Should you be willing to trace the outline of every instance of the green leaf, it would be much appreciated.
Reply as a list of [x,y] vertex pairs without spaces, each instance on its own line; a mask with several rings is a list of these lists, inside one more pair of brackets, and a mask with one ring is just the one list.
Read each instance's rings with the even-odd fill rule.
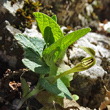
[[22,90],[23,94],[23,98],[24,97],[29,93],[29,87],[25,79],[21,77],[20,76]]
[[56,22],[57,22],[57,18],[56,15],[53,15],[51,18]]
[[72,95],[74,100],[77,101],[79,98],[79,96],[75,94]]
[[[56,74],[58,70],[58,69],[61,65],[62,60],[66,52],[67,48],[63,50],[62,50],[59,55],[59,59],[58,57],[57,61],[55,61],[52,59],[53,57],[56,58],[53,56],[57,55],[58,50],[57,52],[56,50],[56,53],[52,52],[54,53],[51,53],[51,55],[49,55],[51,63],[49,66],[50,67],[50,71],[49,75],[56,75]],[[50,62],[46,62],[48,66],[48,64]],[[50,58],[50,56],[51,56],[51,57]]]
[[77,40],[86,34],[90,31],[90,28],[84,28],[86,29],[81,29],[71,33],[65,36],[60,38],[60,39],[50,46],[43,51],[43,57],[47,65],[50,66],[54,64],[52,63],[56,63],[58,60],[62,60],[62,58],[64,55],[68,47],[69,46]]
[[48,46],[49,46],[55,42],[61,37],[63,36],[63,34],[59,26],[56,22],[55,20],[54,22],[55,18],[54,20],[55,16],[53,17],[52,18],[44,14],[39,12],[36,12],[32,14],[34,14],[34,15],[40,30],[44,38],[47,45]]
[[24,35],[20,34],[16,34],[18,35],[15,35],[15,39],[18,40],[18,43],[21,44],[24,49],[25,53],[24,54],[24,59],[22,60],[25,66],[29,68],[31,70],[36,73],[46,74],[49,73],[50,69],[49,68],[45,63],[46,62],[42,61],[42,53],[45,43],[43,39],[36,37],[28,37]]
[[59,78],[55,84],[51,84],[44,78],[40,78],[39,83],[40,81],[41,86],[47,90],[48,91],[56,95],[61,97],[65,97],[72,100],[72,97],[70,93],[67,88]]
[[59,90],[63,92],[66,97],[67,98],[72,100],[72,97],[69,91],[62,81],[59,79],[58,79],[56,83],[57,83],[57,86]]

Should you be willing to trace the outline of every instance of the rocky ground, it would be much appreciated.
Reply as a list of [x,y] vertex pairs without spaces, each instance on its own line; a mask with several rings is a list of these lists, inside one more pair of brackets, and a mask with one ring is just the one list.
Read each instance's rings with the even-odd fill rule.
[[[99,6],[94,5],[97,0],[89,0],[85,4],[86,0],[85,0],[79,4],[80,0],[73,3],[68,0],[66,0],[63,2],[60,0],[56,2],[56,4],[54,0],[52,2],[40,0],[42,6],[38,2],[36,11],[41,11],[51,16],[56,13],[58,17],[58,21],[64,34],[67,34],[75,30],[79,29],[83,27],[91,27],[92,31],[88,33],[88,34],[81,38],[68,48],[68,50],[64,58],[65,63],[72,67],[76,64],[83,58],[89,56],[85,52],[77,47],[80,45],[89,47],[95,50],[96,54],[95,59],[96,57],[96,64],[91,68],[85,71],[80,72],[76,74],[75,73],[71,82],[71,86],[69,89],[72,94],[76,94],[79,96],[79,100],[76,102],[70,102],[67,100],[65,100],[65,104],[69,105],[63,108],[58,104],[56,104],[57,110],[110,110],[109,103],[110,105],[110,30],[109,32],[110,26],[110,21],[109,23],[110,18],[106,15],[106,18],[100,19],[102,11],[103,15],[110,11],[109,6],[105,12],[103,12],[106,9],[104,8],[107,3],[109,4],[109,0],[104,2],[100,1]],[[22,33],[28,36],[37,36],[42,37],[41,33],[40,33],[35,21],[34,22],[34,18],[27,16],[22,16],[22,13],[17,13],[17,10],[22,8],[25,2],[20,0],[16,2],[16,0],[12,2],[3,0],[4,1],[0,1],[0,18],[1,16],[0,23],[0,110],[12,110],[14,105],[16,106],[17,102],[21,98],[22,94],[20,79],[21,73],[25,73],[24,77],[29,83],[29,85],[31,81],[31,86],[34,86],[37,82],[39,76],[35,74],[25,67],[22,63],[23,54],[23,50],[19,44],[16,41],[13,36],[18,33]],[[45,99],[42,92],[39,98],[39,102],[34,98],[30,99],[31,110],[38,110],[44,106],[48,107],[41,110],[54,110],[56,109],[49,109],[52,107],[48,103],[44,105],[43,101],[46,101],[49,96],[47,95]],[[95,11],[96,8],[101,10]],[[88,16],[84,16],[87,12]],[[26,110],[22,106],[22,110]],[[71,10],[75,8],[74,12]],[[100,7],[103,6],[103,9]],[[80,9],[80,11],[76,10]]]

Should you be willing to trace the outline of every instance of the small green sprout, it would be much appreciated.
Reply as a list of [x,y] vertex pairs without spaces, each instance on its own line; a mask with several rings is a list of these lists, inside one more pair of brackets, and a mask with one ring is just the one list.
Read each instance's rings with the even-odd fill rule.
[[24,35],[20,34],[15,35],[15,38],[18,42],[24,49],[24,57],[22,61],[24,64],[24,65],[37,74],[40,74],[40,77],[37,84],[34,89],[30,91],[29,88],[29,87],[25,79],[21,77],[21,81],[22,85],[23,95],[20,102],[17,107],[17,110],[19,109],[26,100],[34,95],[36,95],[41,91],[45,89],[46,90],[54,94],[63,98],[65,97],[72,100],[73,98],[67,87],[69,87],[71,79],[72,81],[73,76],[70,74],[76,72],[83,71],[90,68],[91,67],[95,64],[95,54],[94,50],[88,47],[79,46],[91,56],[86,58],[85,58],[78,64],[72,68],[71,68],[63,63],[63,58],[67,50],[67,48],[77,40],[86,34],[90,31],[90,28],[81,29],[68,34],[64,36],[58,24],[57,23],[57,19],[55,15],[51,17],[39,12],[35,12],[34,15],[38,25],[43,37],[43,39],[36,36],[37,37],[28,37]]

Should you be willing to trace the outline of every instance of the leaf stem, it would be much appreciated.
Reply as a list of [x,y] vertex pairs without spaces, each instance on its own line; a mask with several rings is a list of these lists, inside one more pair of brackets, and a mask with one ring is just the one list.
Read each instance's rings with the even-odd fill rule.
[[71,73],[74,73],[70,70],[72,69],[68,70],[62,73],[57,76],[56,75],[56,80],[62,77]]
[[25,101],[34,95],[37,95],[41,90],[42,92],[43,88],[40,88],[40,86],[39,81],[38,83],[34,90],[31,91],[31,92],[21,99],[17,107],[16,106],[16,110],[19,110]]

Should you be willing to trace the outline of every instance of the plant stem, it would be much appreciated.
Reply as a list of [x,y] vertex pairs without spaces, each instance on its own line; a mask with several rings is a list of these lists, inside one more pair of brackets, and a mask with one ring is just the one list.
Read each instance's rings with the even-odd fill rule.
[[56,75],[56,80],[62,77],[71,73],[74,73],[70,70],[72,69],[68,70],[62,73],[57,76]]
[[41,91],[44,89],[40,89],[40,85],[38,81],[38,83],[34,90],[31,91],[31,92],[21,99],[17,107],[16,106],[16,110],[19,110],[23,104],[26,100],[34,95],[36,95]]

